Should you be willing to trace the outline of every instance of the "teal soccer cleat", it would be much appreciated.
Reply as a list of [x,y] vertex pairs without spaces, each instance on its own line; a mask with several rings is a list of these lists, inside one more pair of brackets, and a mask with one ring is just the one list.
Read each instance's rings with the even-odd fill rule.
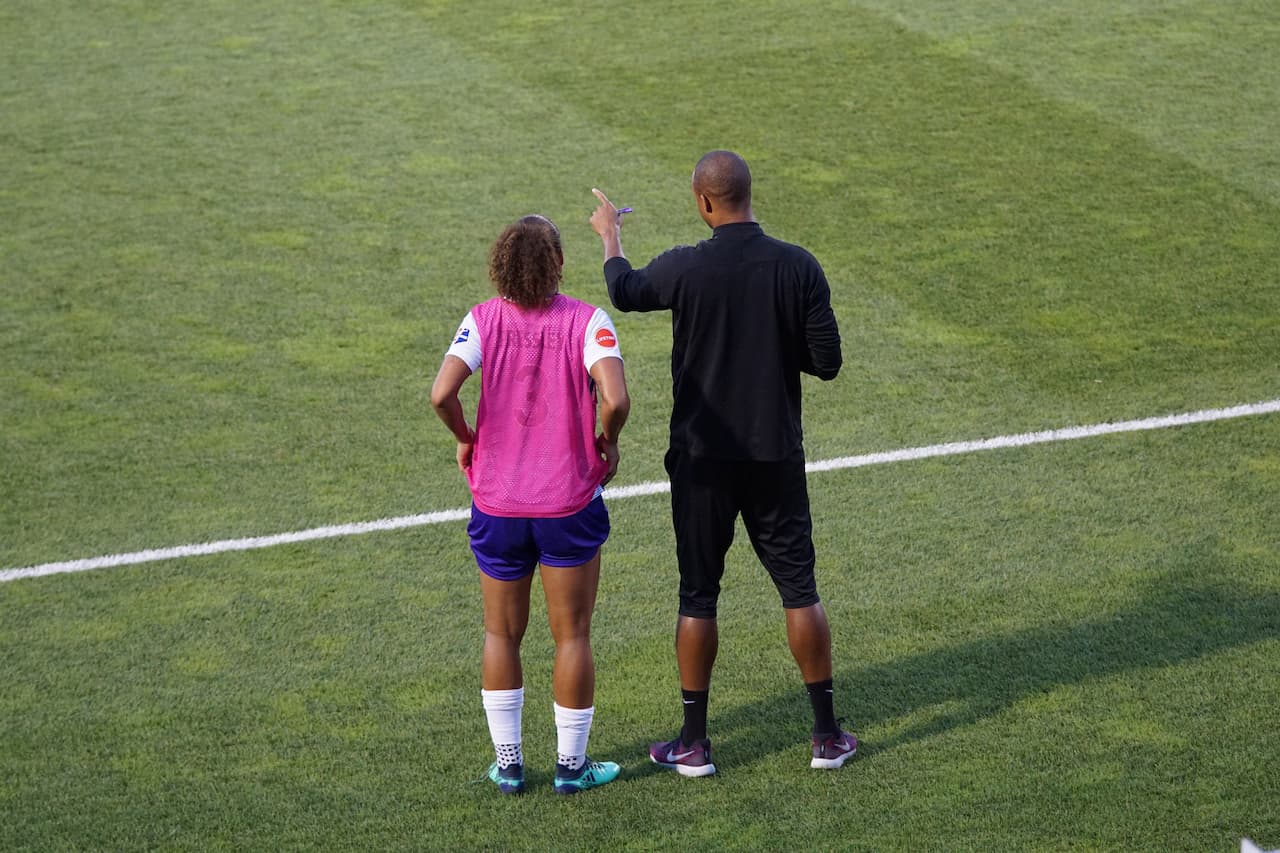
[[499,768],[495,761],[488,769],[488,778],[497,785],[502,794],[519,794],[524,791],[525,783],[523,765],[519,764],[512,764],[505,768]]
[[554,787],[555,792],[559,794],[573,794],[606,784],[618,778],[621,768],[616,762],[597,762],[588,758],[576,772],[568,770],[562,766],[557,765]]

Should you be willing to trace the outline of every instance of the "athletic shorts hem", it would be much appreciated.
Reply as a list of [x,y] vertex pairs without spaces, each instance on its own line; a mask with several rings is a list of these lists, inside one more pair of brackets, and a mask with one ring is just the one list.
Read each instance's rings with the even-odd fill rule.
[[500,581],[518,581],[533,573],[539,564],[555,567],[570,567],[585,564],[594,558],[610,534],[610,519],[602,497],[596,497],[585,508],[569,516],[550,518],[518,518],[489,515],[473,503],[468,532],[472,550],[480,570],[488,576]]

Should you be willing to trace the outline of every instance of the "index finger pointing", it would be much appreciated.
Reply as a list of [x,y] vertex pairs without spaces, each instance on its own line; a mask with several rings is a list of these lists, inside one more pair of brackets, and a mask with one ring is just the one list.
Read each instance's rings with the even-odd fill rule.
[[601,203],[612,206],[607,197],[598,189],[593,187],[591,191],[597,198]]

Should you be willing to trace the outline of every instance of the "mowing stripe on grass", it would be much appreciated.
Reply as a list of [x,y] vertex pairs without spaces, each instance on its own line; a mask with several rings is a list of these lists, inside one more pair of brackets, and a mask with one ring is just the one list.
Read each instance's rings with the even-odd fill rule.
[[[818,472],[1062,441],[1119,433],[1151,430],[1280,412],[1280,399],[1223,408],[1111,423],[1066,428],[926,446],[806,463],[806,471]],[[469,517],[470,509],[462,508],[415,515],[322,527],[288,533],[179,546],[45,564],[0,571],[0,582],[54,574],[77,572],[155,561],[264,548],[283,544],[393,530],[463,520]],[[626,486],[609,488],[606,493],[611,500],[669,492],[669,482],[656,481]]]

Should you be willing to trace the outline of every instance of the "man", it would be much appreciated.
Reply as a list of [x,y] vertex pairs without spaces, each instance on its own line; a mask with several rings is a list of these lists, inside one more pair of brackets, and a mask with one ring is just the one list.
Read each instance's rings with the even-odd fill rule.
[[750,172],[745,161],[732,151],[712,151],[699,160],[692,177],[692,191],[700,217],[713,231],[712,239],[666,251],[638,270],[624,257],[620,239],[621,215],[601,191],[593,189],[599,203],[590,220],[604,247],[604,274],[612,304],[621,311],[671,310],[673,403],[666,469],[671,478],[672,510],[680,578],[676,649],[685,720],[678,738],[650,746],[650,760],[689,777],[715,773],[707,731],[708,694],[718,643],[716,608],[725,557],[740,513],[752,544],[779,592],[785,610],[788,641],[813,706],[812,768],[838,768],[856,752],[857,738],[841,730],[834,716],[830,628],[817,592],[801,429],[801,372],[832,380],[841,366],[840,338],[823,269],[808,251],[766,236],[752,213]]

